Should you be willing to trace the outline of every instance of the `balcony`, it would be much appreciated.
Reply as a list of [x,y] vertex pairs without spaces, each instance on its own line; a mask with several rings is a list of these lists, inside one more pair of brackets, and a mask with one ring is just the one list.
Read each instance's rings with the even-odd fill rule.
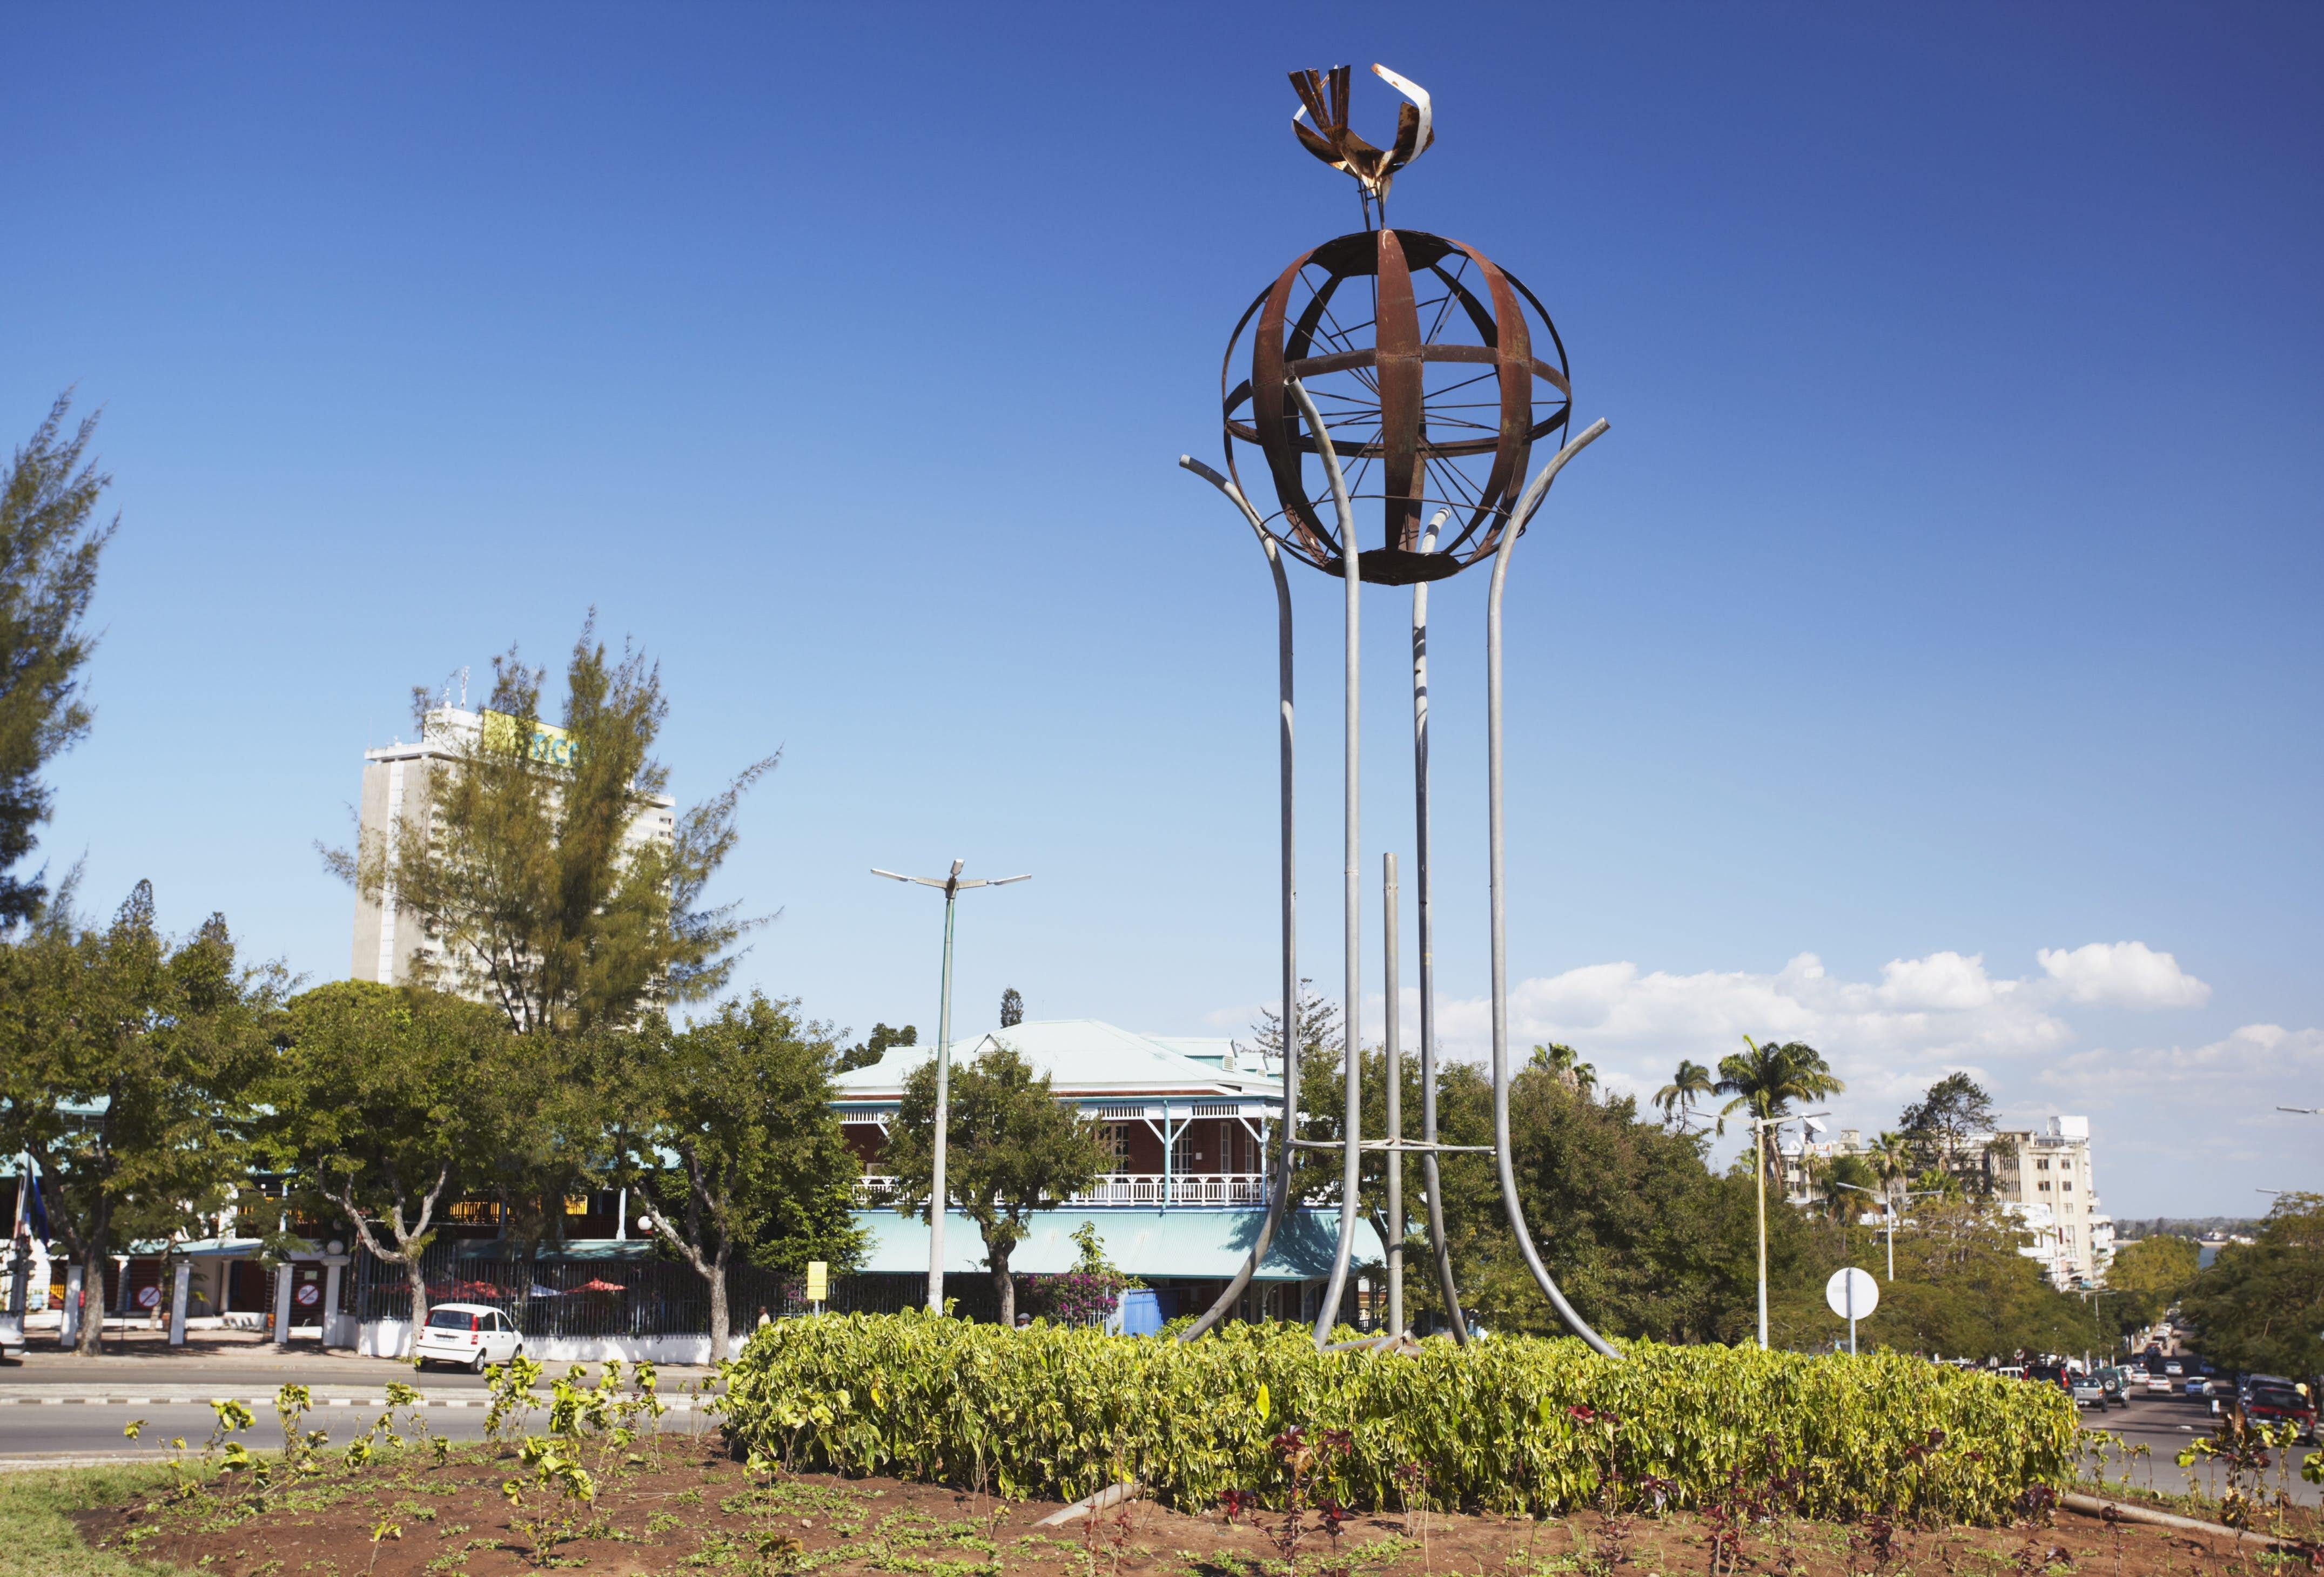
[[[1267,1178],[1264,1173],[1181,1174],[1112,1174],[1101,1177],[1093,1187],[1076,1194],[1064,1203],[1072,1207],[1263,1205],[1266,1202]],[[859,1207],[874,1208],[891,1204],[896,1182],[890,1175],[867,1173],[858,1181],[856,1197]]]

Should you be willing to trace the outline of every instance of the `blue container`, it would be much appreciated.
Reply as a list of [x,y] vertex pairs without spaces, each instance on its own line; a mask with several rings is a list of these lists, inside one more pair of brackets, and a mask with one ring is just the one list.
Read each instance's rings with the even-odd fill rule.
[[1139,1336],[1157,1334],[1161,1331],[1164,1322],[1159,1299],[1156,1291],[1149,1289],[1131,1289],[1121,1294],[1121,1333],[1126,1335]]

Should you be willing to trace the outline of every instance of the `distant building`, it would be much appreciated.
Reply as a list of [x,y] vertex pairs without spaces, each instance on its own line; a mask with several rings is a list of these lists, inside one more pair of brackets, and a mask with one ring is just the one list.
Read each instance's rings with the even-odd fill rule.
[[2089,1120],[2083,1116],[2052,1116],[2042,1130],[2006,1130],[1995,1133],[1986,1146],[1987,1176],[1995,1198],[2021,1216],[2037,1240],[2023,1251],[2043,1262],[2052,1284],[2061,1289],[2101,1286],[2114,1252],[2113,1219],[2103,1213],[2095,1185]]
[[[2041,1263],[2052,1284],[2062,1290],[2101,1286],[2115,1250],[2113,1220],[2102,1213],[2094,1181],[2089,1120],[2084,1116],[2052,1116],[2042,1130],[2002,1130],[1980,1140],[1986,1179],[1993,1198],[2034,1238],[2021,1252]],[[1797,1207],[1821,1203],[1824,1192],[1815,1179],[1821,1167],[1841,1157],[1869,1152],[1859,1130],[1842,1130],[1837,1139],[1804,1143],[1786,1131],[1777,1146],[1778,1172],[1786,1199]],[[1877,1210],[1877,1201],[1866,1198],[1867,1210]]]
[[[515,729],[519,720],[507,715],[445,706],[425,714],[420,741],[366,751],[358,804],[358,850],[386,848],[392,827],[426,825],[434,785],[489,728]],[[443,957],[441,941],[425,935],[417,916],[395,904],[392,889],[378,899],[358,893],[354,920],[350,978],[392,984],[410,983],[415,956]],[[643,801],[625,836],[627,847],[657,839],[668,844],[674,837],[674,799],[657,795]],[[568,765],[574,744],[565,729],[537,723],[530,746],[536,760]]]

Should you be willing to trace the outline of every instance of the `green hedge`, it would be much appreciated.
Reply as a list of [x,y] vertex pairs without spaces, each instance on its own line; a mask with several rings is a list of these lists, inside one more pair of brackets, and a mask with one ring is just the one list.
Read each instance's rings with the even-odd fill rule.
[[1231,1488],[1280,1499],[1284,1480],[1268,1441],[1289,1425],[1351,1431],[1354,1445],[1331,1488],[1357,1508],[1399,1508],[1416,1462],[1431,1505],[1544,1513],[1613,1500],[1628,1507],[1748,1500],[1762,1495],[1806,1515],[1990,1522],[2006,1517],[2033,1486],[2064,1483],[2076,1459],[2076,1407],[2060,1388],[1960,1371],[1904,1356],[1809,1357],[1746,1349],[1630,1344],[1628,1363],[1606,1361],[1576,1340],[1490,1339],[1462,1349],[1431,1340],[1418,1355],[1321,1354],[1296,1326],[1239,1324],[1188,1345],[1041,1326],[1019,1331],[912,1314],[795,1319],[759,1329],[730,1370],[724,1425],[733,1448],[796,1465],[974,1485],[1010,1497],[1077,1498],[1124,1475],[1143,1479],[1162,1500],[1184,1508],[1209,1505]]

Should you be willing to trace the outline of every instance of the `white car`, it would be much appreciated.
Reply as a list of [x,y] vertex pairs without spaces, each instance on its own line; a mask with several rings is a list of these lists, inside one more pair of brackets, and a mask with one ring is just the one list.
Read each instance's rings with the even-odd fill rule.
[[481,1374],[488,1364],[506,1363],[522,1350],[522,1337],[504,1313],[484,1304],[447,1303],[433,1307],[416,1343],[415,1356],[421,1370],[433,1362],[461,1367]]

